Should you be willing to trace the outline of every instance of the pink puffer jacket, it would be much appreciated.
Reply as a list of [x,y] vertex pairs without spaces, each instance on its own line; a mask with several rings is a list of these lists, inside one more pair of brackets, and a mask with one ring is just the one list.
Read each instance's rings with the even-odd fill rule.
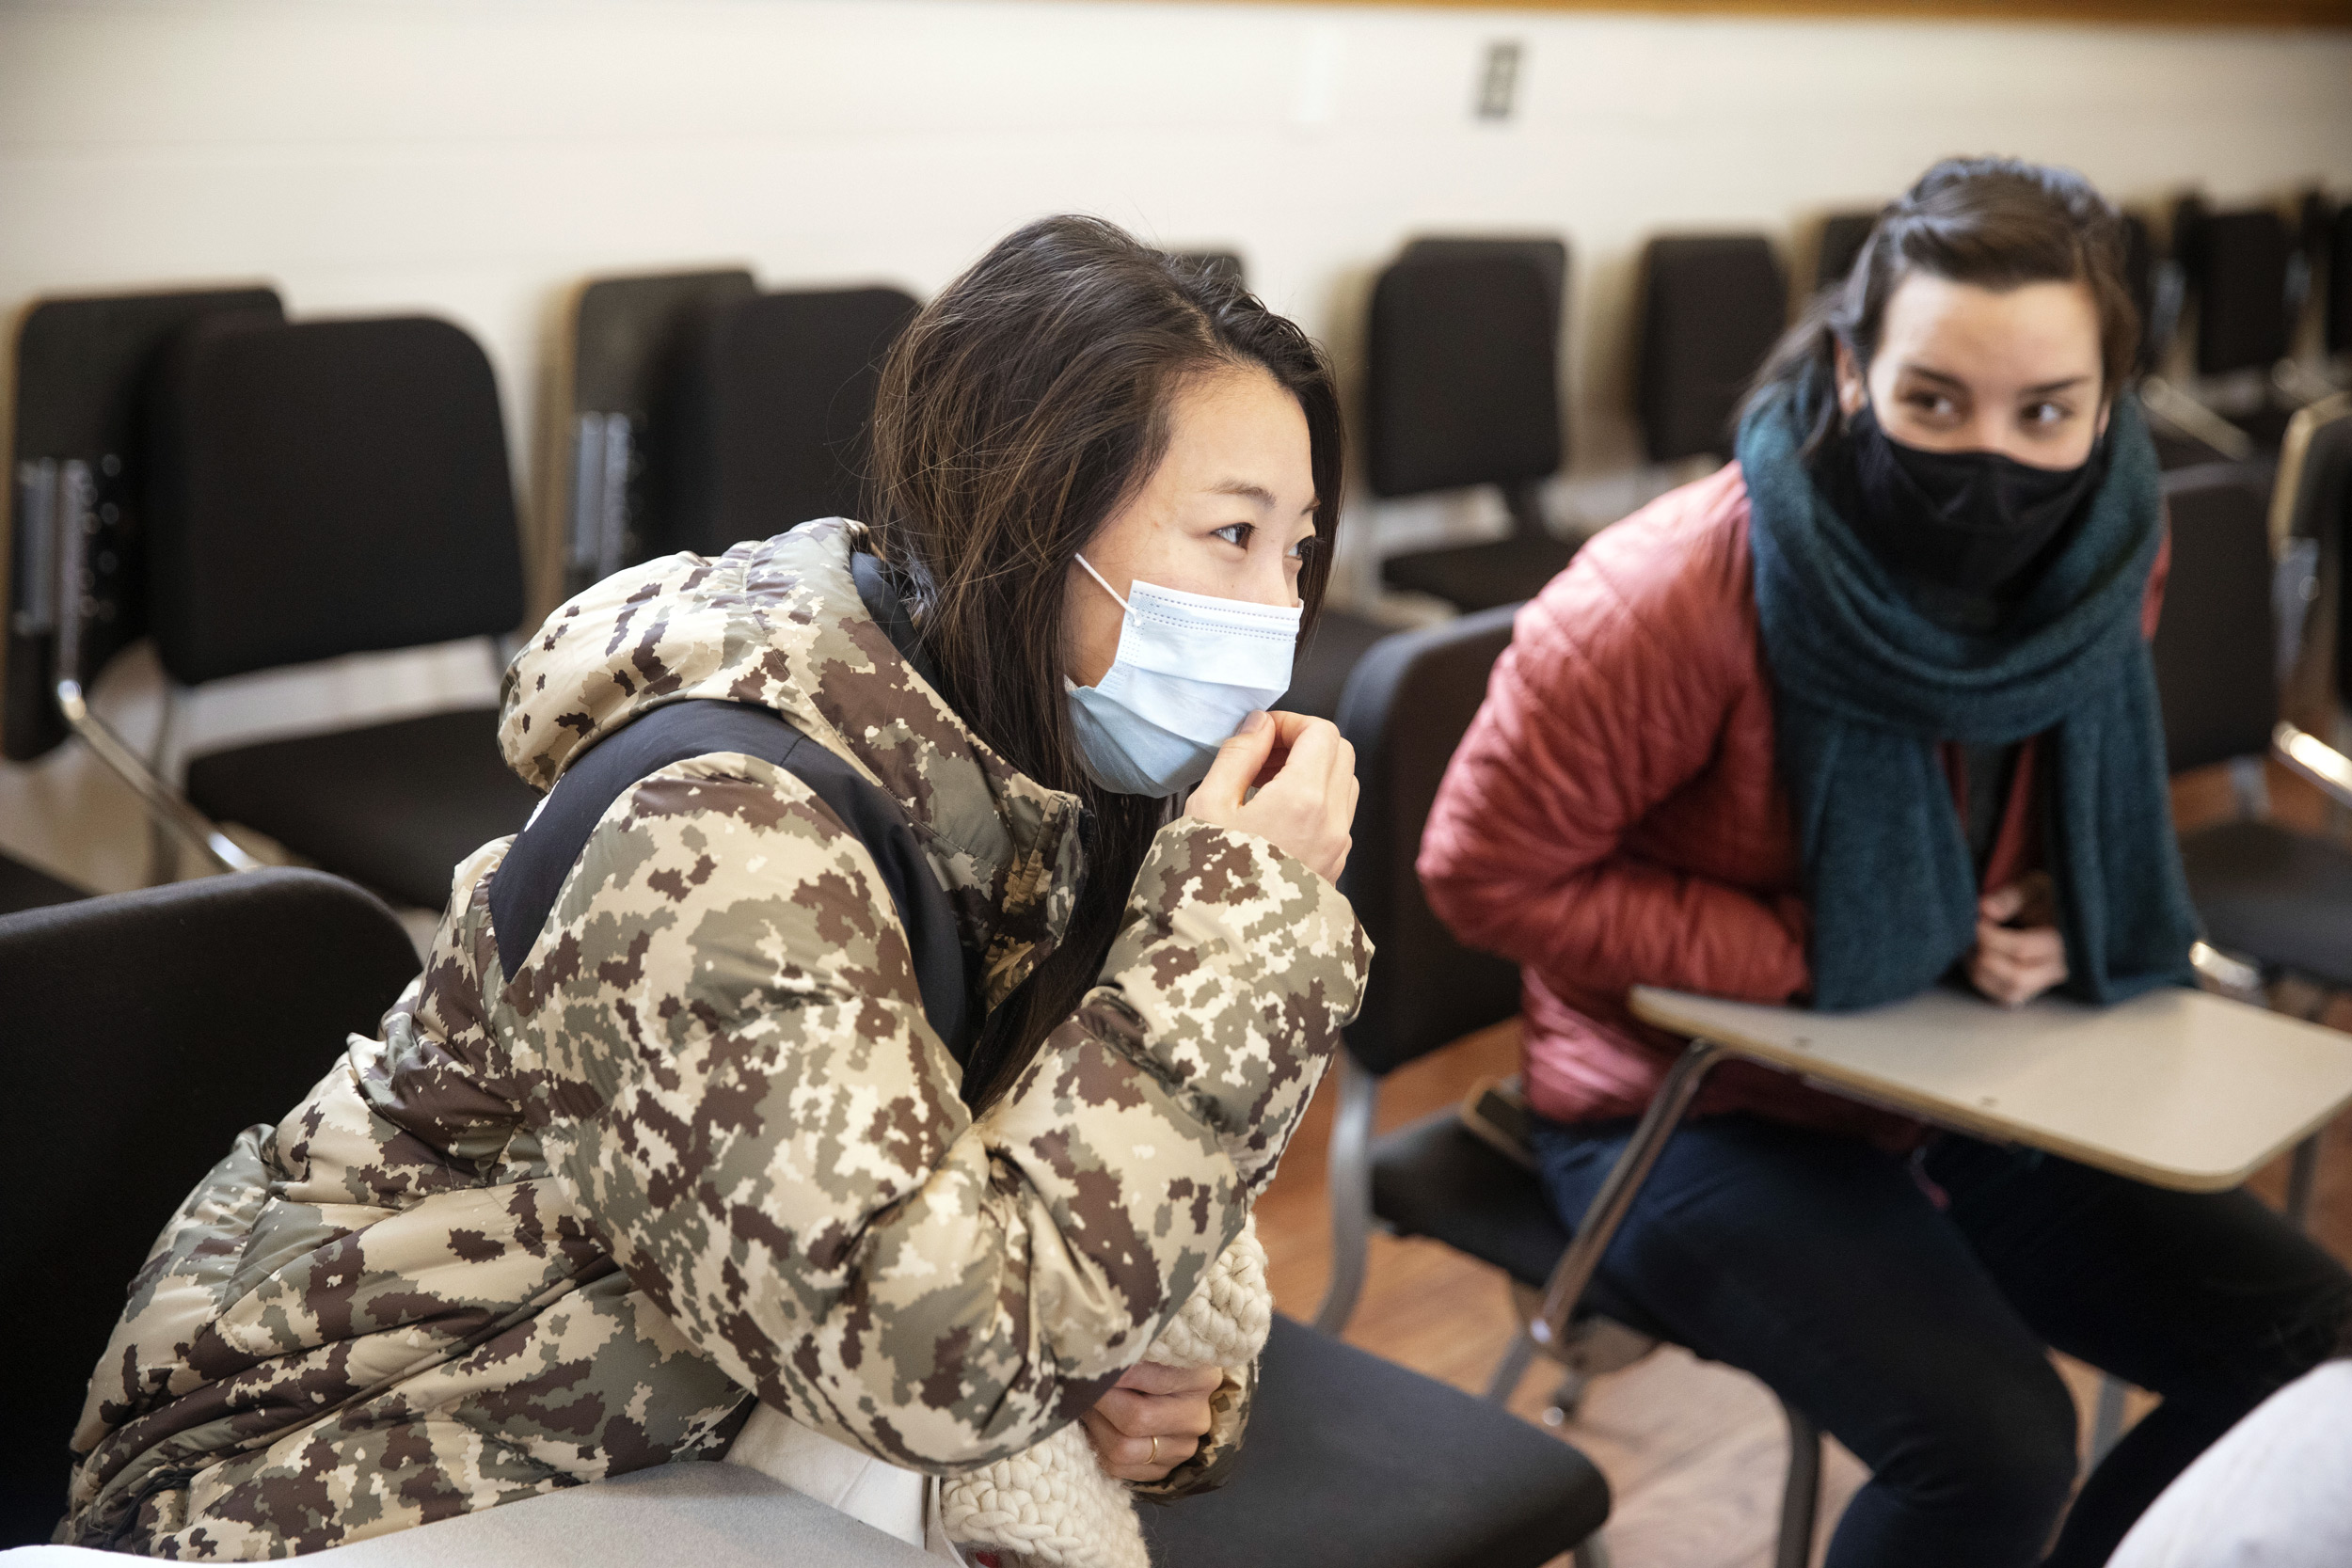
[[[1799,847],[1775,765],[1772,691],[1760,655],[1749,547],[1747,490],[1736,464],[1668,495],[1595,537],[1518,616],[1482,707],[1450,766],[1424,832],[1418,866],[1431,906],[1465,943],[1502,954],[1522,965],[1527,1090],[1537,1112],[1570,1123],[1639,1115],[1681,1043],[1632,1020],[1625,1003],[1637,982],[1758,1002],[1788,1002],[1810,989]],[[1901,1145],[1916,1136],[1915,1123],[1820,1093],[1764,1068],[1733,1062],[1716,1072],[1697,1105],[1699,1114],[1742,1109]],[[2016,879],[2039,858],[2031,778],[2037,746],[2026,746],[1984,878],[1988,889]],[[2145,626],[2153,632],[2169,546],[2153,571]],[[1947,752],[1958,791],[1958,753]]]

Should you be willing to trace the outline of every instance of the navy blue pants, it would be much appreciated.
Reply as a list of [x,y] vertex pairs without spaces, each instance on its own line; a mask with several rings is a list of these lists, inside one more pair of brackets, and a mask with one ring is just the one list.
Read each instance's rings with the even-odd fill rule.
[[[1882,1152],[1857,1140],[1738,1115],[1700,1118],[1677,1131],[1604,1259],[1587,1300],[1598,1309],[1757,1377],[1853,1451],[1873,1474],[1837,1525],[1828,1568],[2006,1568],[2041,1562],[2095,1568],[2175,1474],[2253,1405],[2328,1354],[2352,1299],[2352,1278],[2324,1252],[2249,1195],[2164,1192],[2059,1159],[1944,1133],[1913,1160]],[[2051,1549],[2077,1469],[2077,1412],[2044,1351],[2050,1346],[2163,1397],[2089,1479]],[[1553,1208],[1573,1227],[1630,1133],[1629,1121],[1570,1127],[1538,1123],[1534,1148]]]

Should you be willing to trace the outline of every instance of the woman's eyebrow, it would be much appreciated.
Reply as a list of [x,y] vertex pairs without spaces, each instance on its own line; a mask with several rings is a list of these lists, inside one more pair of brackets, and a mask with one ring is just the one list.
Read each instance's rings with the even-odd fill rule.
[[1968,384],[1958,376],[1912,361],[1905,361],[1901,367],[1904,372],[1963,391],[1970,390]]
[[1208,493],[1238,497],[1249,500],[1263,511],[1271,511],[1277,504],[1277,499],[1271,491],[1260,484],[1241,480],[1228,480],[1208,487]]
[[[1954,375],[1915,362],[1907,361],[1902,365],[1903,372],[1962,391],[1972,390],[1968,383]],[[2092,378],[2085,373],[2073,376],[2023,388],[2020,395],[2031,397],[2045,396],[2081,386]]]

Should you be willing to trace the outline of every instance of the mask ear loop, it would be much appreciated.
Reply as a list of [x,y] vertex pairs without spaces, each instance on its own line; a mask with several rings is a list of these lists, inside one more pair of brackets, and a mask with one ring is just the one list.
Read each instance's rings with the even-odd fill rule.
[[1075,556],[1076,561],[1126,612],[1132,613],[1128,601],[1118,594],[1081,553]]

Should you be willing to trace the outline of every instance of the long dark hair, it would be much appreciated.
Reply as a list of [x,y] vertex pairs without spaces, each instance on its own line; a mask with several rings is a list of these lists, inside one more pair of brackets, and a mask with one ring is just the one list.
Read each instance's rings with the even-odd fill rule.
[[1824,291],[1774,347],[1751,388],[1740,417],[1768,402],[1788,399],[1809,426],[1800,455],[1810,462],[1839,426],[1835,351],[1841,341],[1866,372],[1879,346],[1886,305],[1898,286],[1915,271],[2001,292],[2033,282],[2084,282],[2091,292],[2099,318],[2104,397],[2111,399],[2122,389],[2133,372],[2141,326],[2127,278],[2125,233],[2120,214],[2085,178],[2072,171],[2006,157],[1948,158],[1935,165],[1883,213],[1842,285]]
[[1009,1085],[1095,982],[1132,882],[1168,803],[1099,790],[1081,768],[1065,694],[1064,599],[1072,562],[1100,527],[1155,470],[1169,442],[1168,406],[1184,378],[1225,367],[1260,369],[1297,398],[1310,432],[1316,536],[1301,573],[1302,642],[1314,625],[1327,581],[1343,483],[1343,424],[1334,377],[1319,346],[1221,271],[1161,253],[1099,218],[1057,215],[1010,233],[919,312],[882,366],[874,420],[866,510],[872,546],[914,599],[915,628],[955,709],[984,740],[1041,784],[1080,796],[1088,808],[1087,873],[1065,942],[988,1021],[973,1059],[1003,1064],[971,1101],[978,1105]]

